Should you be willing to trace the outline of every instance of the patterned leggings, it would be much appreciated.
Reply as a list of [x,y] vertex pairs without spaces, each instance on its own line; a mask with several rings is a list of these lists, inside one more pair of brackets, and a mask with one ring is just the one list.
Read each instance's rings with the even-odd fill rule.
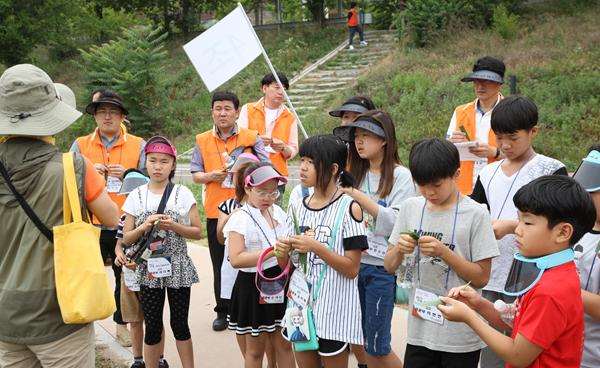
[[[148,345],[156,345],[161,341],[161,337],[163,330],[163,312],[165,300],[165,288],[152,288],[142,285],[140,286],[140,299],[144,314],[145,328],[145,333],[144,342]],[[191,291],[189,286],[184,288],[166,288],[168,296],[170,309],[170,325],[176,340],[186,340],[191,338],[188,322],[188,316]]]

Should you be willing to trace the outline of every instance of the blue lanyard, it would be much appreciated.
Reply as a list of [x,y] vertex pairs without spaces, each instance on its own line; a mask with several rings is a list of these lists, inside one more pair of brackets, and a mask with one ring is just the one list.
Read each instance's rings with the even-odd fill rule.
[[[534,155],[526,160],[521,166],[515,175],[508,190],[501,206],[500,210],[495,219],[500,219],[504,207],[509,197],[513,187],[521,171],[526,164],[532,159],[536,156],[535,152]],[[501,166],[504,161],[504,158],[496,168],[487,185],[487,189],[486,192],[488,196],[490,192],[490,186],[493,180]]]
[[[454,217],[453,226],[450,245],[454,245],[455,232],[457,221],[458,210],[460,198],[460,192],[457,192],[457,197],[456,201]],[[415,261],[417,268],[417,274],[419,285],[420,283],[420,251],[418,248],[418,242],[417,244],[417,252]],[[419,227],[418,234],[420,237],[422,232],[422,227],[427,200],[426,199],[421,212]],[[446,271],[445,288],[446,289],[448,288],[449,276],[451,268],[448,265],[448,270]]]
[[[366,177],[367,193],[371,199],[375,199],[374,198],[377,193],[378,192],[372,192],[370,186],[370,175],[368,170],[367,172]],[[383,207],[387,207],[387,204],[384,198],[379,198],[377,202],[377,204],[383,206]]]

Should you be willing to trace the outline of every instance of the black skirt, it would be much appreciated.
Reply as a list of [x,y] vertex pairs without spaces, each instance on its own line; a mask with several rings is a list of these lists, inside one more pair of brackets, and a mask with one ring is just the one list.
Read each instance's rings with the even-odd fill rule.
[[[256,273],[251,273],[240,271],[236,279],[233,289],[229,306],[229,312],[228,317],[229,329],[241,335],[250,334],[255,337],[264,332],[273,332],[280,326],[285,313],[287,302],[287,285],[284,295],[284,299],[283,303],[275,304],[259,304],[260,293],[257,289],[255,283]],[[276,266],[263,271],[263,274],[268,277],[274,277],[278,275],[282,272],[279,266]]]

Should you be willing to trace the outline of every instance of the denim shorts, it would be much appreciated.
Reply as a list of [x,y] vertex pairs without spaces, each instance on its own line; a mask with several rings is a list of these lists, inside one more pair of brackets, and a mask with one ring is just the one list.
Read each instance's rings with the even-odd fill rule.
[[365,339],[365,348],[368,354],[374,356],[387,356],[391,351],[391,322],[393,314],[395,293],[395,275],[387,272],[383,266],[377,266],[365,264],[361,264],[358,282],[362,316],[362,326]]

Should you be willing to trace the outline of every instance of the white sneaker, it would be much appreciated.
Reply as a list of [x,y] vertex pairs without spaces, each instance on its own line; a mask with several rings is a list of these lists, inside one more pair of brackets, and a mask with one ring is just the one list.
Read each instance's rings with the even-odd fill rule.
[[353,45],[349,45],[348,49],[350,50],[354,50],[354,49]]
[[361,41],[360,44],[362,46],[366,46],[369,44],[365,41]]

